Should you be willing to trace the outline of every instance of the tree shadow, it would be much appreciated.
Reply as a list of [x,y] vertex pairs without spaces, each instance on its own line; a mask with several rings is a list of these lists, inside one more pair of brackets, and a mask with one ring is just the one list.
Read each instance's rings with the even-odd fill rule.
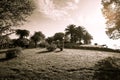
[[59,51],[55,51],[55,53],[63,52],[59,50],[57,50]]
[[41,52],[37,52],[37,54],[48,53],[53,51],[39,51]]
[[111,57],[107,57],[109,58],[106,58],[102,60],[100,60],[95,66],[95,68],[94,79],[97,80],[95,79],[100,80],[120,80],[120,58]]
[[1,58],[0,61],[1,62],[9,61],[10,60],[16,57],[11,57],[13,58]]

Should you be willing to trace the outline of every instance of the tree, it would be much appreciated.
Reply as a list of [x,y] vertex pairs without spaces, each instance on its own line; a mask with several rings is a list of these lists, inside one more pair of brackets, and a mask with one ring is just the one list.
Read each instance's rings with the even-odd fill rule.
[[81,42],[81,41],[83,38],[85,30],[82,26],[78,26],[77,28],[76,26],[76,37],[79,42],[80,44]]
[[66,31],[66,35],[70,35],[70,39],[71,37],[70,42],[72,43],[76,42],[74,41],[75,29],[76,25],[72,24],[70,24],[70,26],[69,24],[65,30]]
[[107,31],[106,32],[109,37],[113,39],[119,39],[120,37],[120,0],[102,0],[102,4],[103,6],[102,10],[103,14],[105,17],[107,21],[106,23],[107,25]]
[[54,38],[53,37],[49,37],[45,40],[50,44],[54,41]]
[[16,35],[20,36],[19,37],[18,40],[17,38],[15,42],[14,40],[14,46],[25,47],[27,48],[29,44],[29,40],[26,38],[25,37],[29,36],[30,31],[29,33],[29,31],[24,29],[25,30],[17,29],[16,31]]
[[90,33],[87,32],[89,31],[85,31],[83,36],[84,44],[90,44],[92,39],[93,39],[93,38]]
[[23,39],[25,37],[29,36],[29,32],[30,33],[28,30],[24,30],[18,29],[16,31],[16,35],[20,36],[19,37],[19,39]]
[[56,42],[58,49],[59,47],[61,52],[62,51],[64,46],[64,33],[62,32],[57,32],[59,33],[55,33],[54,38],[54,39],[57,43]]
[[64,35],[64,33],[60,32],[56,33],[55,32],[54,38],[55,42],[56,40],[63,41]]
[[28,16],[30,16],[35,8],[34,1],[32,0],[1,0],[0,3],[0,36],[2,36],[8,34],[8,32],[9,32],[13,31],[12,27],[20,25],[24,22],[25,22]]
[[[4,41],[6,39],[4,38],[11,34],[15,32],[14,31],[13,27],[15,27],[22,24],[26,21],[28,16],[30,16],[33,12],[35,8],[34,1],[32,0],[0,0],[0,38],[1,36],[0,41]],[[0,42],[1,46],[3,43]]]
[[37,43],[41,40],[42,40],[46,37],[45,36],[40,30],[39,32],[35,32],[33,36],[31,38],[32,42],[33,40],[35,44],[35,47],[37,47]]

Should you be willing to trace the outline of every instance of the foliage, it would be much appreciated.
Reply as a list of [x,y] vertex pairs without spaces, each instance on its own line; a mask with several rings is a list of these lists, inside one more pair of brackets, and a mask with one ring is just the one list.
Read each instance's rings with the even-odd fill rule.
[[9,49],[6,54],[6,58],[9,58],[7,59],[11,58],[16,57],[21,53],[22,49],[23,48],[17,47],[13,49]]
[[30,41],[29,44],[28,48],[29,47],[30,48],[34,48],[35,47],[35,43],[32,41]]
[[99,61],[95,66],[96,72],[95,70],[94,77],[95,78],[97,78],[99,80],[119,80],[120,78],[120,58],[110,57],[108,57],[104,59]]
[[33,36],[32,35],[31,40],[35,43],[35,47],[37,47],[37,43],[41,40],[42,40],[46,37],[45,36],[40,30],[39,32],[35,32]]
[[11,41],[11,39],[7,36],[3,36],[5,37],[1,36],[0,37],[0,49],[3,48],[8,48]]
[[77,39],[79,42],[80,44],[81,42],[81,41],[83,38],[85,30],[85,28],[81,26],[79,26],[75,28],[75,31]]
[[48,43],[44,41],[45,42],[41,42],[39,45],[39,47],[44,48],[48,46],[49,44]]
[[30,41],[28,39],[24,38],[20,39],[13,39],[12,42],[13,40],[12,45],[15,47],[20,46],[18,47],[28,48],[29,44]]
[[93,38],[90,33],[89,34],[86,30],[83,36],[84,44],[90,44],[92,39],[93,39]]
[[12,28],[14,26],[20,25],[27,20],[25,19],[32,14],[34,9],[35,9],[34,1],[32,0],[1,0],[0,3],[0,36],[4,34],[9,34],[7,33],[13,31]]
[[29,32],[30,33],[28,30],[24,30],[18,29],[16,31],[16,35],[20,36],[19,37],[19,39],[23,39],[25,37],[29,36]]
[[103,6],[102,10],[103,14],[105,17],[107,21],[106,23],[107,25],[107,31],[106,32],[109,37],[113,39],[117,39],[120,38],[120,0],[102,0],[102,4]]
[[50,44],[47,48],[48,51],[52,51],[56,50],[57,46],[54,44]]
[[74,42],[74,38],[75,30],[76,25],[72,24],[70,24],[70,26],[69,24],[65,30],[66,31],[66,35],[69,35],[70,33],[70,42],[73,43]]
[[54,37],[49,37],[46,39],[46,43],[47,41],[50,45],[54,40]]
[[56,33],[55,32],[54,39],[55,41],[60,40],[58,41],[63,41],[64,37],[64,33],[60,32]]
[[90,44],[92,39],[94,38],[90,35],[90,34],[84,27],[80,26],[76,27],[76,25],[72,24],[70,25],[65,29],[66,33],[65,37],[67,37],[67,35],[70,35],[70,42],[73,43],[79,42],[81,45],[82,41],[81,43],[82,39],[84,42],[84,44]]

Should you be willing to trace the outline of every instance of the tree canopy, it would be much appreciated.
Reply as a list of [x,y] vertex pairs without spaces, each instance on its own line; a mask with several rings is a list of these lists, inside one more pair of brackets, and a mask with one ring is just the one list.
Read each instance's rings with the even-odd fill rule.
[[35,8],[35,6],[33,0],[0,0],[0,35],[6,34],[10,31],[12,31],[11,28],[11,27],[20,25],[21,24],[26,21],[26,18],[30,15],[31,15],[33,11]]
[[54,39],[55,40],[57,40],[62,41],[64,37],[64,33],[60,32],[56,33],[55,32]]
[[40,30],[39,32],[35,32],[33,36],[31,38],[32,42],[33,40],[35,44],[35,47],[37,47],[37,43],[41,40],[42,40],[46,37],[45,36]]
[[18,29],[16,31],[16,35],[20,36],[19,37],[19,39],[23,39],[25,37],[29,36],[29,32],[30,33],[28,30],[24,30]]
[[66,33],[65,37],[66,35],[70,35],[70,42],[73,43],[79,42],[81,44],[82,39],[84,42],[84,44],[90,44],[92,39],[93,39],[93,38],[89,32],[82,26],[75,27],[77,26],[73,24],[69,25],[68,25],[66,29],[65,28]]
[[107,21],[106,23],[107,25],[107,29],[106,27],[107,31],[106,32],[109,37],[113,39],[119,39],[120,37],[120,0],[102,0],[102,4],[103,6],[102,10],[103,14],[105,17]]

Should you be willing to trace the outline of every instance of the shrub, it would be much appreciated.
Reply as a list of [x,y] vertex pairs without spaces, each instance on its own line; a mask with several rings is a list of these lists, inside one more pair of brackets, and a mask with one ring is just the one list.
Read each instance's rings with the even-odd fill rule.
[[21,39],[13,40],[13,44],[15,47],[18,46],[24,48],[28,48],[29,44],[30,41],[28,39],[25,38]]
[[96,70],[94,74],[94,78],[96,79],[97,77],[97,80],[119,80],[120,78],[120,58],[110,57],[104,59],[99,61],[95,66]]
[[48,46],[47,49],[48,51],[52,51],[56,50],[57,46],[54,44],[52,44]]
[[48,43],[47,42],[43,42],[39,44],[39,47],[44,48],[48,46]]
[[74,48],[75,45],[76,47],[76,43],[65,43],[64,46],[66,48]]
[[7,50],[6,54],[6,58],[10,58],[17,57],[21,52],[22,48],[18,47],[16,48]]
[[94,43],[94,45],[98,45],[98,43]]
[[35,48],[35,43],[32,41],[30,41],[29,46],[29,48]]

